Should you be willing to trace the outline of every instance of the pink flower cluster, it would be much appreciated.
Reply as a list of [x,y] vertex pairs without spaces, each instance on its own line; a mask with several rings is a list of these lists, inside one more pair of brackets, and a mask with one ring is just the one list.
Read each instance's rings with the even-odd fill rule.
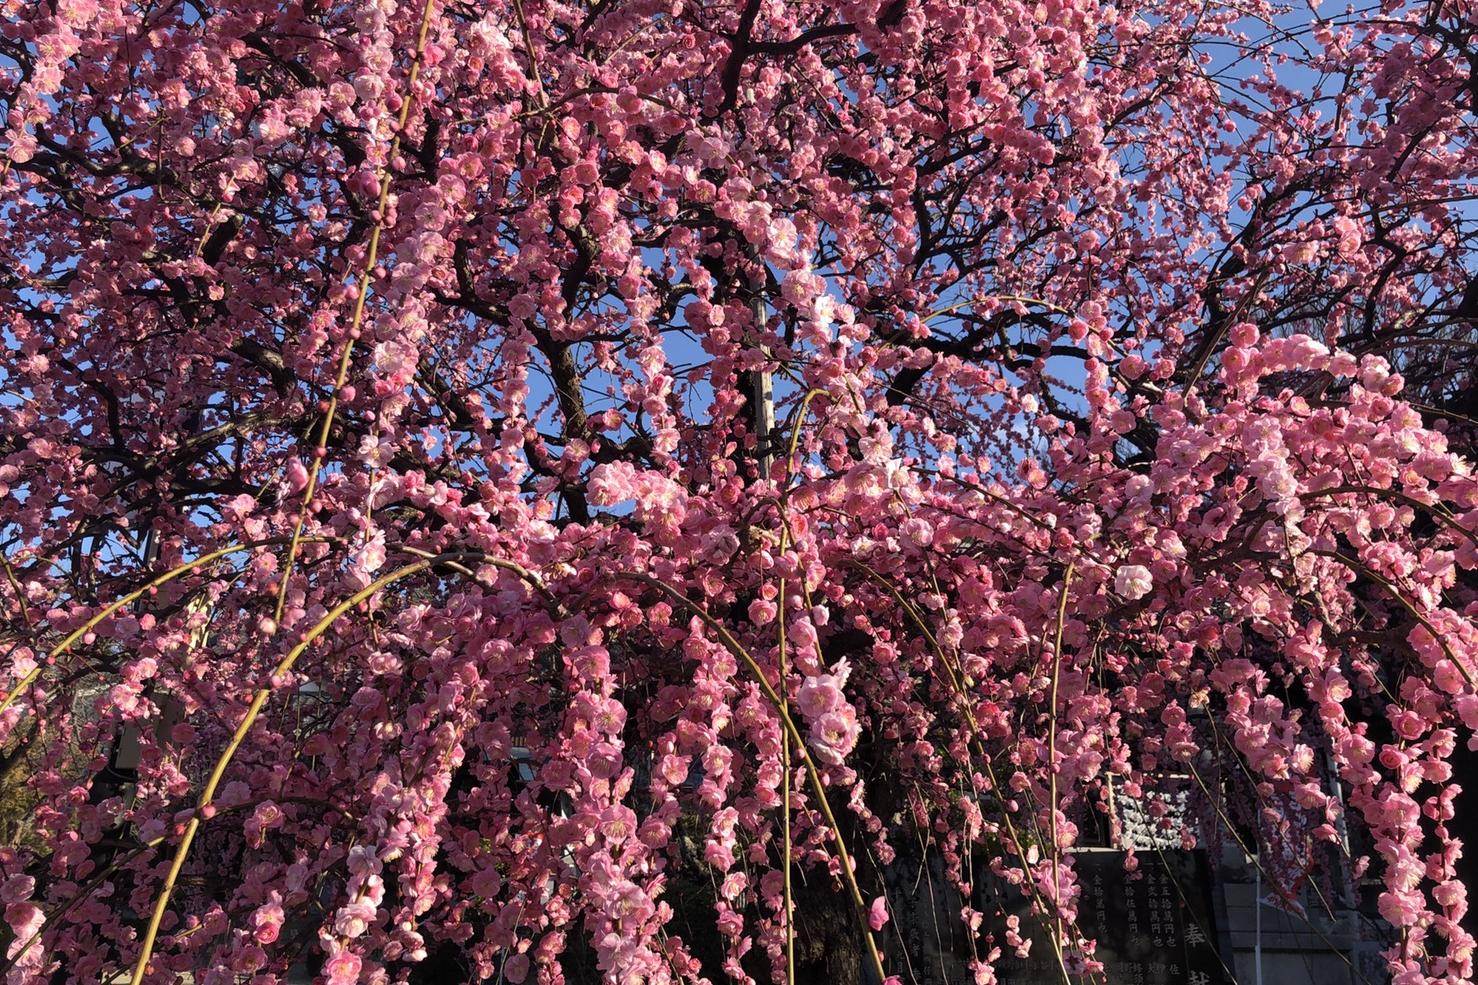
[[[1098,973],[1071,851],[1128,797],[1186,847],[1254,831],[1272,889],[1291,896],[1316,856],[1377,880],[1391,976],[1402,985],[1472,983],[1458,761],[1478,728],[1478,451],[1473,416],[1471,9],[1421,0],[1314,18],[1259,0],[1219,8],[1173,0],[604,2],[119,4],[7,4],[0,24],[5,150],[0,160],[0,775],[10,847],[0,851],[6,982],[280,983],[300,961],[331,985],[441,980],[659,982],[822,980],[814,954],[857,948],[885,984],[905,980],[882,868],[922,843],[964,900],[989,877],[1047,917],[1053,942],[971,906],[957,913],[980,983],[1003,954],[1050,948],[1075,972]],[[1175,829],[1168,793],[1186,783],[1207,821]]]

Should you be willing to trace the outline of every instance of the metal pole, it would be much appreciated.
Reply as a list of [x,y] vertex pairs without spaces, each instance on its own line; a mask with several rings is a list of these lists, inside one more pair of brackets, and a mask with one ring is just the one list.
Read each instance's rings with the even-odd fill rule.
[[1259,858],[1254,858],[1255,880],[1254,902],[1255,916],[1255,937],[1254,952],[1255,974],[1255,985],[1263,985],[1262,949],[1261,932],[1261,918],[1262,900],[1260,886],[1261,867]]
[[[772,376],[767,367],[753,372],[751,376],[751,403],[752,427],[756,440],[756,455],[761,480],[768,478],[774,459],[771,439],[774,428],[774,405]],[[767,325],[766,306],[763,291],[763,261],[756,249],[751,249],[751,258],[759,267],[759,285],[754,289],[752,299],[752,314],[756,333],[763,333]],[[762,356],[768,362],[773,352],[765,342],[760,341],[759,345]]]

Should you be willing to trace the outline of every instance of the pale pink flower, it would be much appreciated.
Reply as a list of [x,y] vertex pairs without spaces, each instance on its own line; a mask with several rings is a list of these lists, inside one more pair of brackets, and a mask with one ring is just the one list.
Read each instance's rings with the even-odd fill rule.
[[21,947],[28,942],[39,931],[45,920],[44,912],[32,902],[14,902],[7,906],[4,913],[6,922],[15,936],[6,957],[14,958],[18,954]]
[[509,957],[503,964],[503,976],[514,985],[519,985],[526,980],[530,969],[530,961],[526,953],[517,953]]
[[374,920],[377,908],[366,900],[360,900],[343,905],[336,913],[334,925],[335,932],[342,937],[352,939],[360,936],[367,931]]
[[250,919],[253,937],[261,944],[270,944],[277,940],[285,917],[280,894],[274,890],[269,897],[269,901],[256,909]]
[[855,713],[851,706],[843,704],[835,710],[828,712],[817,719],[811,730],[811,743],[814,753],[819,760],[829,765],[840,765],[855,746],[860,730]]
[[34,877],[27,875],[18,875],[7,878],[0,887],[0,902],[7,904],[16,903],[29,899],[34,892],[35,882]]
[[1142,565],[1133,564],[1119,567],[1114,578],[1114,589],[1116,593],[1131,601],[1140,599],[1148,595],[1153,588],[1153,578],[1148,568]]
[[329,958],[323,965],[323,973],[326,979],[326,985],[354,985],[358,980],[362,962],[359,956],[350,952],[341,950]]
[[839,707],[843,702],[844,698],[837,678],[832,673],[806,677],[797,694],[796,703],[802,715],[809,721],[814,721]]

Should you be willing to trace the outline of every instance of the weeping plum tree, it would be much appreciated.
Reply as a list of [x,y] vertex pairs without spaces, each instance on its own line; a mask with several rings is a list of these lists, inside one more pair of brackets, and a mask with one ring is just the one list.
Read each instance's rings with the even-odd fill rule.
[[[865,977],[900,981],[880,873],[901,846],[926,844],[964,899],[988,875],[1014,888],[1048,928],[1035,939],[1074,980],[1103,980],[1094,942],[1079,932],[1072,848],[1115,794],[1145,797],[1179,774],[1222,805],[1221,775],[1240,777],[1241,812],[1302,841],[1265,862],[1365,832],[1356,868],[1377,877],[1398,985],[1473,980],[1452,759],[1478,727],[1478,483],[1473,474],[1475,8],[1471,0],[1395,0],[1334,11],[1248,0],[827,0],[361,0],[4,0],[1,24],[0,541],[3,553],[2,768],[28,814],[0,860],[8,982],[278,982],[302,967],[328,982],[814,982],[815,931],[849,941]],[[976,982],[1022,942],[965,905]]]

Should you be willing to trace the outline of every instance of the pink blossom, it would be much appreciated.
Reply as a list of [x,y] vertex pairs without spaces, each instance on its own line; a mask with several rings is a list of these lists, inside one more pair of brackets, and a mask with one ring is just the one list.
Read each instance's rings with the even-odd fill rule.
[[335,916],[334,923],[334,930],[341,937],[351,939],[361,936],[369,927],[374,920],[377,908],[367,901],[362,900],[348,903],[340,907]]
[[1419,915],[1424,909],[1422,896],[1418,893],[1409,891],[1400,892],[1388,891],[1381,894],[1378,899],[1378,908],[1382,917],[1397,927],[1407,927],[1415,923]]
[[527,954],[521,952],[509,956],[502,966],[502,972],[508,981],[517,985],[526,980],[530,969],[530,962]]
[[35,881],[33,877],[28,875],[17,875],[7,878],[0,886],[0,902],[7,904],[17,903],[29,899],[34,891],[35,887]]
[[262,944],[270,944],[278,938],[285,916],[280,894],[274,891],[268,902],[260,906],[253,912],[250,921],[254,938]]
[[843,705],[838,708],[827,712],[816,719],[811,731],[811,744],[813,752],[821,762],[831,765],[840,765],[856,744],[860,729],[855,713],[849,705]]
[[359,956],[347,951],[340,951],[324,961],[323,970],[327,985],[353,985],[358,981],[362,962]]
[[31,938],[37,934],[45,921],[44,913],[38,906],[29,902],[12,902],[7,905],[5,911],[5,919],[14,936],[6,957],[14,958],[25,944],[31,943]]
[[[1227,815],[1254,828],[1279,893],[1341,866],[1376,887],[1393,980],[1469,985],[1459,752],[1478,726],[1478,438],[1461,405],[1472,390],[1473,156],[1469,5],[1414,0],[1373,16],[1251,3],[1193,18],[1176,3],[698,3],[452,6],[239,3],[210,18],[147,3],[10,3],[0,207],[4,313],[0,411],[0,742],[26,759],[10,778],[30,814],[0,855],[0,895],[15,941],[13,980],[123,981],[135,964],[211,985],[284,974],[288,915],[316,926],[327,980],[389,982],[435,954],[477,979],[554,981],[585,946],[608,982],[745,981],[784,953],[783,875],[861,900],[876,884],[839,849],[887,866],[909,845],[930,844],[942,891],[973,899],[983,843],[992,880],[1043,899],[1070,971],[1099,974],[1091,948],[1069,931],[1080,885],[1068,848],[1138,804],[1168,845],[1221,844]],[[940,918],[984,945],[970,971],[986,982],[1002,954],[1048,948],[1018,919],[990,942],[985,913],[963,906]],[[120,824],[156,849],[120,864],[128,899],[93,886]],[[143,956],[118,914],[159,904],[172,915]],[[1190,765],[1227,779],[1217,804],[1176,778]],[[137,789],[113,792],[98,771],[124,753]],[[886,937],[881,899],[846,918]],[[719,927],[717,949],[685,926],[706,907]],[[1354,857],[1308,851],[1345,835]],[[814,766],[841,831],[818,808]],[[793,855],[779,858],[788,799]]]
[[1145,597],[1153,588],[1153,578],[1148,568],[1142,565],[1133,564],[1120,566],[1114,575],[1114,590],[1120,595],[1132,601]]
[[838,679],[833,674],[823,674],[806,677],[797,693],[797,706],[806,720],[815,721],[828,713],[834,711],[845,702]]
[[1357,223],[1347,216],[1340,216],[1334,220],[1333,226],[1338,239],[1338,248],[1341,255],[1347,257],[1353,256],[1360,248],[1362,239],[1360,229]]

